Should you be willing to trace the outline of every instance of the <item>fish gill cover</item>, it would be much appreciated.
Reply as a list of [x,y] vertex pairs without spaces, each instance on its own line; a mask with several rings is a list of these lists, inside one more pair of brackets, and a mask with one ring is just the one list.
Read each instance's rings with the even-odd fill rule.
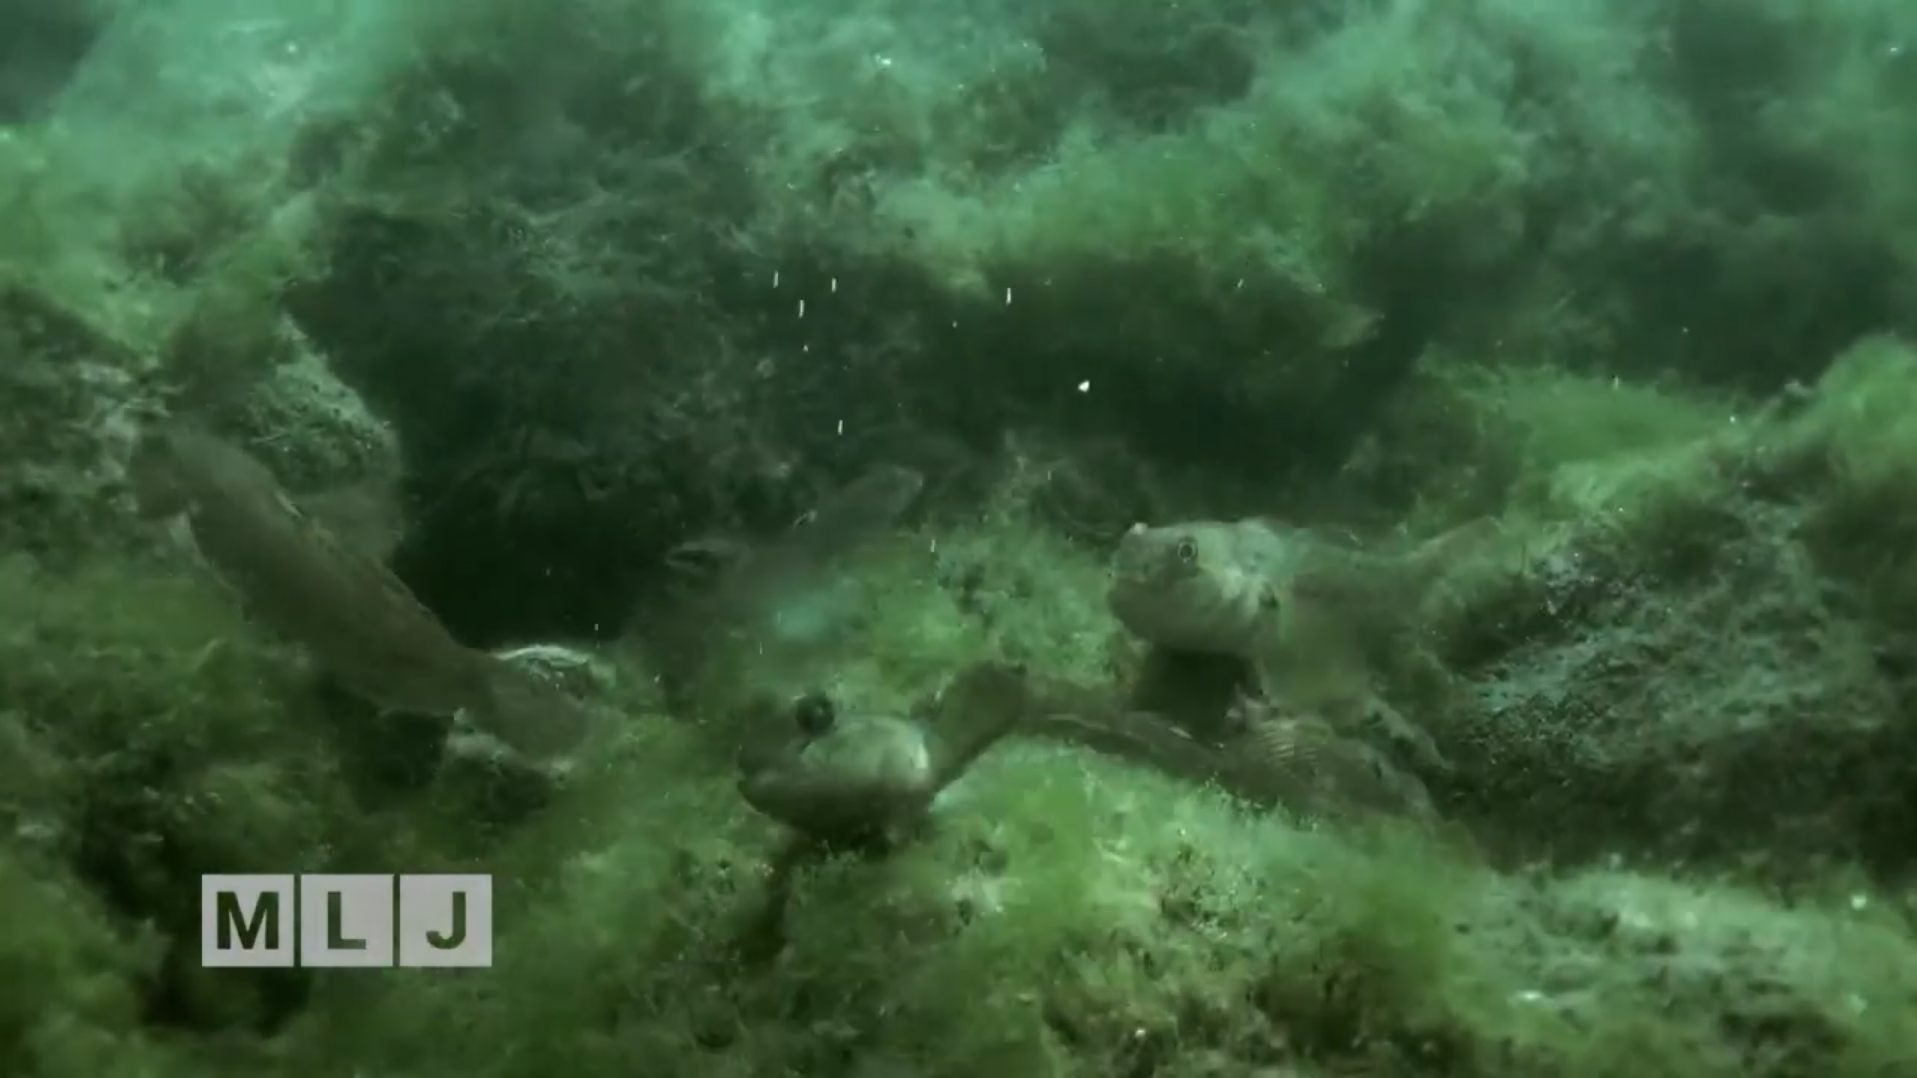
[[[17,1076],[1022,1075],[1875,1076],[1917,1073],[1917,944],[1912,943],[1917,686],[1917,8],[1898,0],[973,2],[748,0],[117,0],[12,6],[0,21],[0,1073]],[[352,542],[462,648],[491,658],[525,714],[577,706],[601,721],[564,769],[485,748],[440,716],[374,711],[327,673],[323,654],[197,566],[134,508],[140,434],[168,416],[198,416],[300,507],[398,475],[399,542]],[[954,681],[998,663],[1030,678],[1015,724],[928,805],[913,786],[914,833],[885,854],[819,852],[740,796],[739,715],[793,717],[801,699],[935,740]],[[490,970],[202,969],[198,885],[201,873],[491,873],[496,890]],[[1364,565],[1445,551],[1388,594],[1256,564],[1237,582],[1279,599],[1278,654],[1154,643],[1110,609],[1115,551],[1131,526],[1274,520]],[[802,648],[742,632],[698,693],[664,692],[685,669],[660,634],[685,592],[672,555],[719,535],[744,552],[707,601],[799,630]],[[860,512],[825,511],[873,473],[923,477]],[[326,644],[389,662],[374,632]],[[1488,520],[1484,543],[1427,545]]]

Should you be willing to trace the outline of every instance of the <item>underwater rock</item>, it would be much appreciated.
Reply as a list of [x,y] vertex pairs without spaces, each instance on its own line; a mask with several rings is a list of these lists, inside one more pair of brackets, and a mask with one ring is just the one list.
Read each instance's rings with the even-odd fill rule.
[[1707,862],[1787,876],[1830,863],[1857,862],[1896,875],[1914,863],[1908,836],[1917,825],[1917,745],[1892,659],[1909,648],[1871,624],[1858,600],[1879,582],[1842,580],[1820,564],[1812,524],[1849,496],[1821,446],[1771,452],[1793,435],[1779,426],[1621,464],[1569,469],[1555,477],[1562,497],[1591,507],[1533,531],[1515,561],[1448,615],[1446,659],[1463,678],[1463,697],[1432,720],[1458,767],[1448,803],[1515,856],[1587,861],[1614,855],[1655,863]]
[[493,651],[496,658],[530,673],[577,700],[588,701],[602,696],[616,687],[618,679],[617,670],[588,651],[556,644],[533,644]]
[[1475,550],[1493,529],[1485,522],[1456,529],[1398,557],[1349,549],[1310,532],[1259,518],[1234,521],[1190,521],[1159,526],[1135,525],[1117,545],[1107,600],[1114,616],[1131,633],[1155,647],[1187,654],[1229,656],[1245,661],[1255,689],[1269,701],[1344,723],[1346,736],[1380,735],[1413,766],[1429,772],[1449,771],[1449,764],[1429,733],[1374,696],[1377,668],[1416,648],[1416,611],[1450,563]]
[[355,390],[340,381],[324,358],[307,347],[294,348],[290,358],[267,371],[231,409],[222,409],[217,415],[223,429],[243,439],[292,490],[337,490],[350,486],[379,485],[397,495],[402,467],[397,436],[387,423],[371,412]]

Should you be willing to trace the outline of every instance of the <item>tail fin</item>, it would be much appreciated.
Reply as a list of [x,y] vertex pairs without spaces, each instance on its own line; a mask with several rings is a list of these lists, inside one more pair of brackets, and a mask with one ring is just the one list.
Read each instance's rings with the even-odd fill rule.
[[934,789],[941,789],[962,775],[975,761],[1002,738],[1027,720],[1036,710],[1035,695],[1023,667],[999,662],[984,662],[964,670],[943,692],[931,730],[937,739],[938,757],[934,762]]

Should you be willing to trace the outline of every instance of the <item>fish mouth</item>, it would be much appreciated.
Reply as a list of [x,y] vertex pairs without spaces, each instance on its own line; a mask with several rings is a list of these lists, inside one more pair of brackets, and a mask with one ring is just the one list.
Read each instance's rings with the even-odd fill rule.
[[1141,637],[1151,637],[1163,619],[1161,597],[1154,591],[1137,582],[1119,581],[1107,591],[1106,608],[1126,629]]
[[1106,576],[1109,586],[1132,588],[1163,587],[1167,573],[1165,568],[1148,560],[1130,560],[1121,558],[1113,561],[1108,567]]
[[1184,605],[1189,602],[1185,580],[1152,569],[1114,570],[1107,579],[1107,602],[1122,602],[1130,604],[1165,604]]

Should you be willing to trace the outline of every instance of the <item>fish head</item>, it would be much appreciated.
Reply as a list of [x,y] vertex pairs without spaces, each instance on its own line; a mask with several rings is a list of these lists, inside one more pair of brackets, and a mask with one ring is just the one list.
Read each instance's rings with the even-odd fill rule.
[[778,718],[788,725],[781,738],[749,740],[739,754],[740,793],[757,811],[816,838],[831,840],[876,836],[892,838],[925,815],[938,795],[1002,738],[1033,716],[1038,704],[1024,667],[990,660],[964,668],[924,709],[924,719],[842,712],[820,692],[800,696]]
[[[396,666],[385,690],[399,698],[416,697],[429,705],[471,698],[478,702],[460,712],[469,722],[527,759],[544,762],[567,758],[577,752],[595,726],[595,715],[585,701],[598,692],[593,670],[557,667],[554,648],[523,648],[497,654],[439,647],[415,648],[398,652],[414,661]],[[424,632],[437,634],[437,622]]]
[[1107,597],[1108,607],[1127,631],[1149,643],[1176,650],[1241,655],[1249,647],[1257,621],[1276,616],[1281,598],[1273,581],[1240,553],[1231,526],[1210,521],[1155,527],[1136,523],[1121,540],[1111,560]]

